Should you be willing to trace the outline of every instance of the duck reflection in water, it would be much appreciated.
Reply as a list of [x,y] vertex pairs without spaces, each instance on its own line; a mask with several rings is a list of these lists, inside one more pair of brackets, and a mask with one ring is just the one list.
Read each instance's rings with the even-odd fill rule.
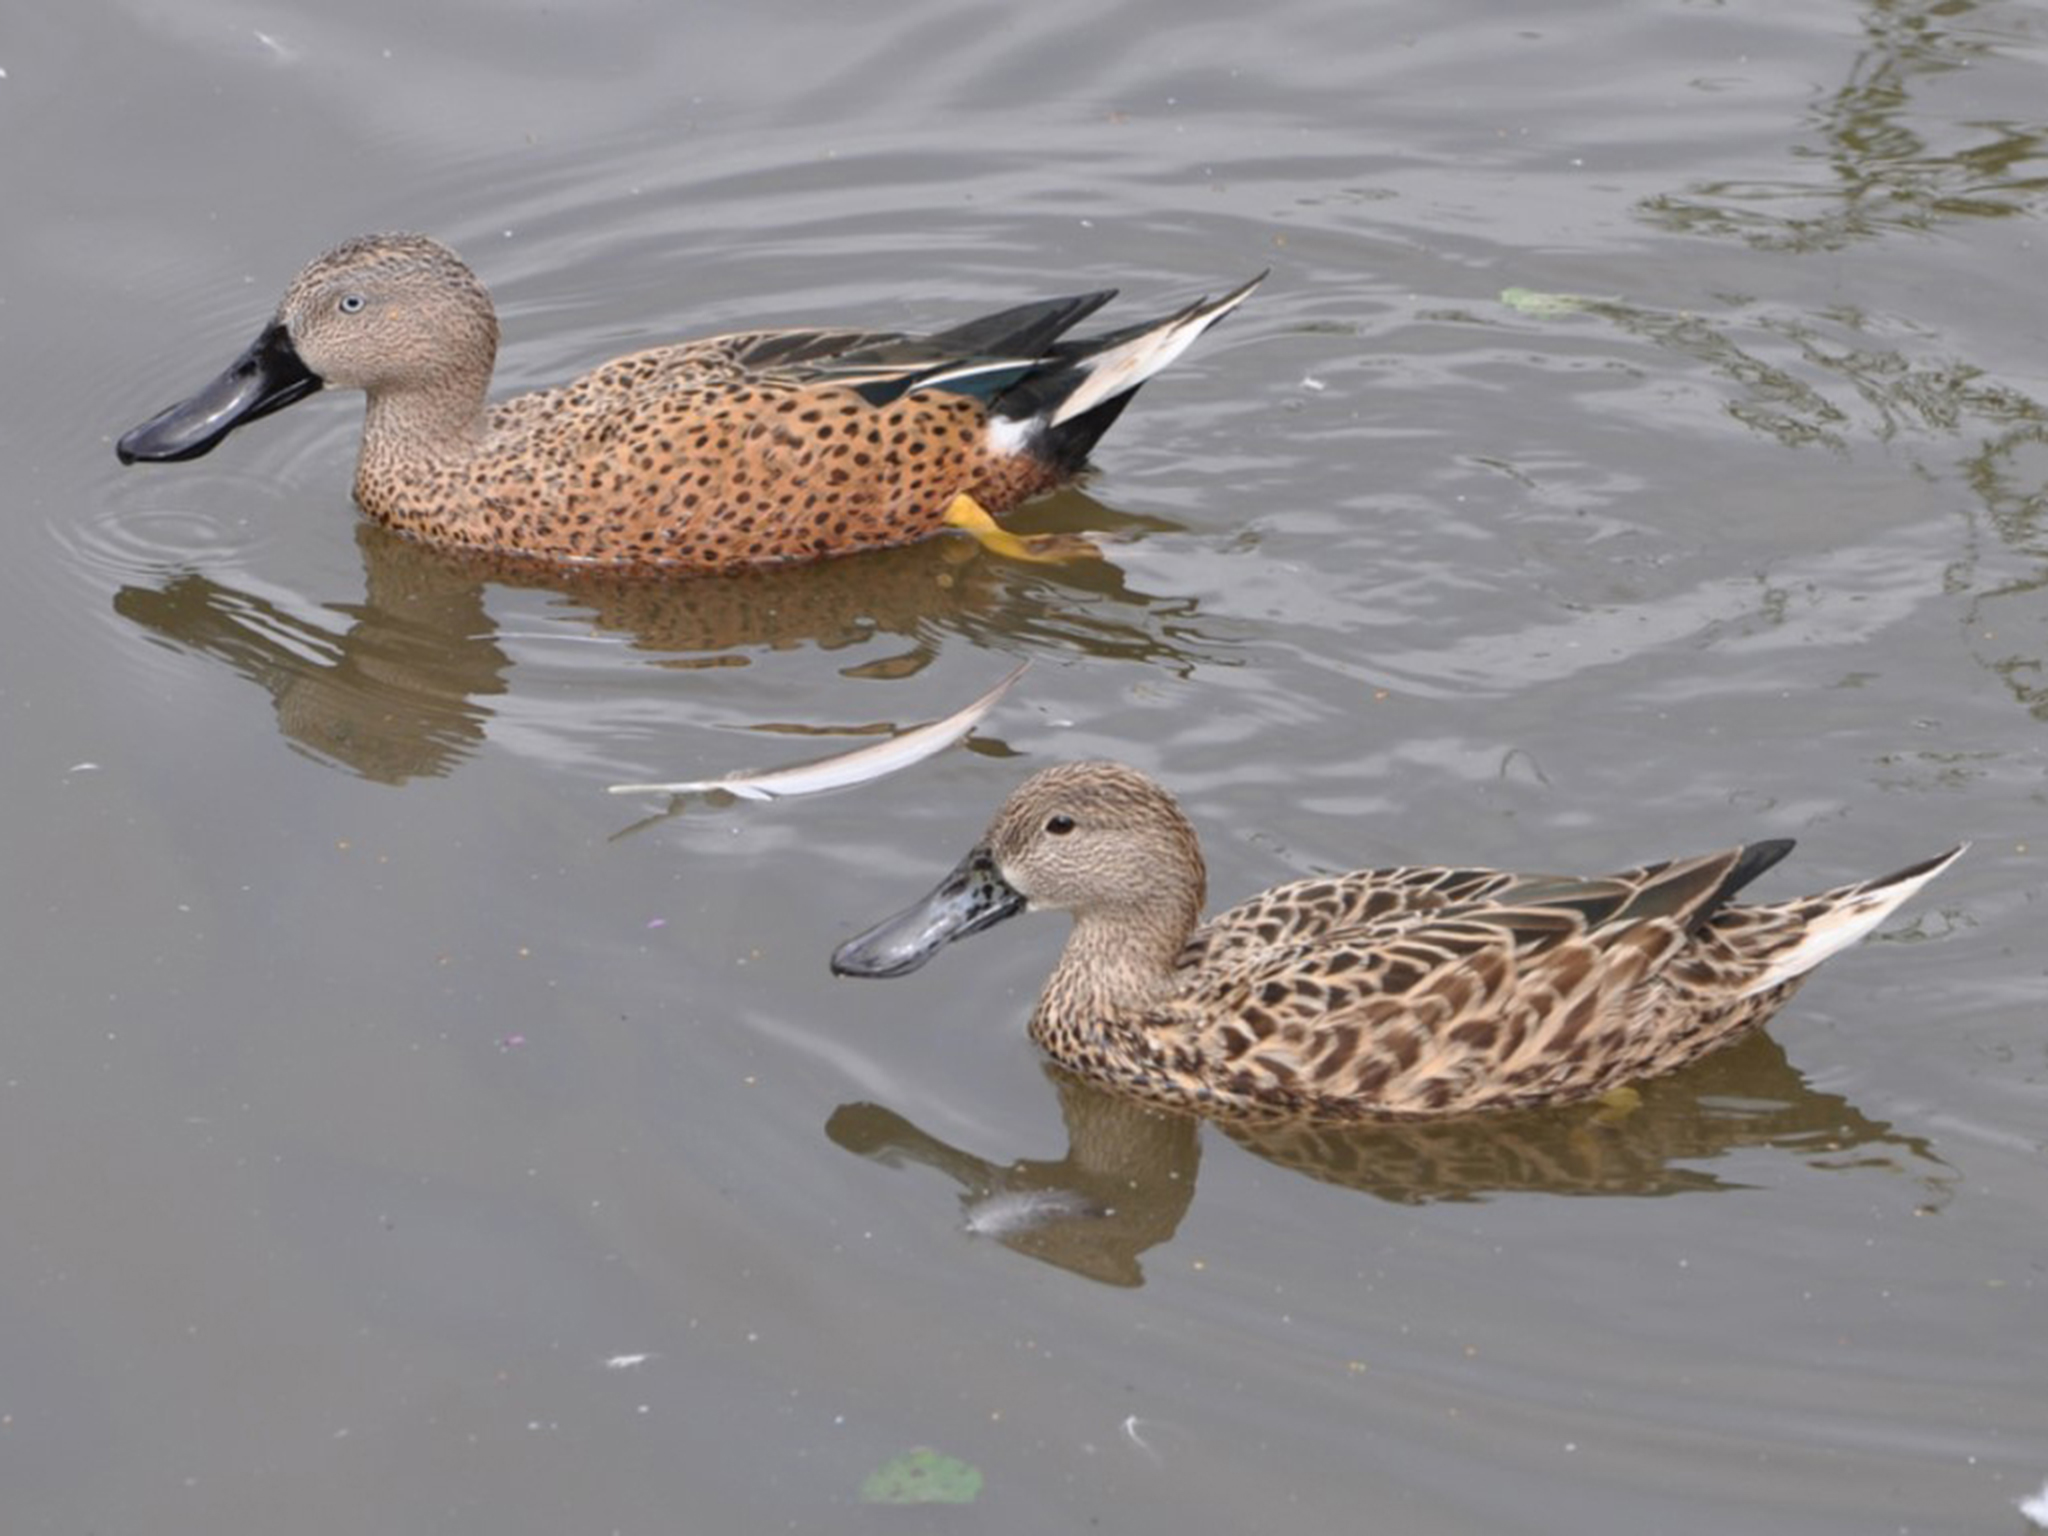
[[[1841,1096],[1811,1090],[1772,1038],[1758,1033],[1672,1076],[1645,1081],[1606,1101],[1475,1118],[1341,1123],[1302,1120],[1205,1122],[1246,1150],[1290,1171],[1399,1204],[1484,1200],[1505,1195],[1654,1196],[1740,1191],[1746,1181],[1704,1165],[1756,1148],[1792,1153],[1814,1168],[1876,1170],[1911,1176],[1921,1184],[1926,1208],[1945,1203],[1952,1173],[1925,1142],[1865,1116]],[[1044,1064],[1059,1099],[1068,1148],[1058,1159],[985,1157],[939,1140],[891,1109],[867,1102],[841,1105],[824,1128],[835,1145],[889,1167],[917,1164],[935,1170],[957,1185],[965,1229],[1024,1255],[1105,1284],[1134,1287],[1144,1283],[1143,1254],[1171,1240],[1194,1198],[1204,1120],[1094,1086],[1053,1063]]]
[[[514,660],[501,643],[489,601],[492,587],[555,593],[571,624],[617,635],[675,669],[744,666],[754,653],[813,647],[835,651],[896,639],[901,644],[857,669],[876,678],[915,674],[931,659],[946,632],[1000,630],[1007,644],[1079,648],[1090,654],[1182,667],[1227,656],[1232,638],[1224,624],[1206,626],[1191,600],[1137,592],[1111,557],[1040,566],[991,555],[969,539],[947,538],[843,561],[670,580],[565,572],[521,560],[437,549],[368,522],[356,529],[366,579],[360,601],[299,602],[184,567],[118,589],[114,610],[172,646],[217,660],[270,693],[284,737],[299,749],[378,783],[447,775],[483,743],[494,699],[508,691]],[[1113,512],[1077,491],[1046,496],[1010,520],[1015,530],[1113,541],[1175,525]]]

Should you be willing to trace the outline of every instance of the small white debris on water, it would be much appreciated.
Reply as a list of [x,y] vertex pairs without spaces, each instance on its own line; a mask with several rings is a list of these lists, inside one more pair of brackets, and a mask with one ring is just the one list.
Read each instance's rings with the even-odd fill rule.
[[652,1352],[641,1352],[616,1355],[605,1360],[605,1367],[610,1370],[625,1370],[637,1368],[653,1358]]
[[1156,1465],[1163,1465],[1163,1460],[1158,1451],[1144,1439],[1140,1431],[1140,1425],[1144,1422],[1137,1415],[1130,1415],[1122,1423],[1123,1432],[1130,1442],[1140,1450]]
[[2048,1482],[2044,1482],[2041,1492],[2034,1496],[2019,1501],[2018,1508],[2025,1518],[2038,1527],[2048,1531]]
[[1301,382],[1301,387],[1307,390],[1317,392],[1325,391],[1328,386],[1323,380],[1312,375],[1305,375]]
[[258,43],[268,50],[277,62],[287,64],[296,63],[300,56],[299,51],[286,45],[276,37],[261,30],[252,29],[252,34]]

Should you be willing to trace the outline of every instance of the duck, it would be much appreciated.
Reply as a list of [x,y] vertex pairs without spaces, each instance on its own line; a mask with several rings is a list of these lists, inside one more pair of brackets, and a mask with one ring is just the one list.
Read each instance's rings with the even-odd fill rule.
[[1009,796],[978,843],[925,899],[839,946],[830,964],[840,976],[885,977],[911,973],[945,945],[1031,908],[1069,912],[1071,934],[1029,1020],[1030,1037],[1057,1063],[1075,1074],[1156,1104],[1225,1117],[1390,1118],[1452,1115],[1590,1100],[1679,1068],[1746,1035],[1771,1017],[1821,961],[1864,936],[1962,854],[1962,847],[1880,878],[1771,904],[1736,904],[1732,898],[1794,847],[1780,838],[1591,878],[1516,873],[1463,866],[1382,868],[1303,878],[1271,888],[1203,922],[1207,873],[1196,833],[1172,795],[1131,766],[1097,760],[1041,769]]
[[1079,474],[1093,446],[1144,383],[1252,293],[1264,272],[1215,300],[1199,299],[1160,319],[1072,340],[1065,333],[1114,297],[1113,289],[1027,303],[925,337],[844,327],[755,330],[656,347],[617,358],[567,384],[487,404],[500,333],[489,291],[454,250],[423,234],[379,234],[348,240],[304,267],[254,341],[213,381],[120,437],[121,463],[185,461],[210,452],[236,429],[330,386],[367,394],[353,494],[367,517],[433,544],[570,566],[661,571],[713,571],[813,559],[920,540],[955,525],[1006,548],[990,517]]

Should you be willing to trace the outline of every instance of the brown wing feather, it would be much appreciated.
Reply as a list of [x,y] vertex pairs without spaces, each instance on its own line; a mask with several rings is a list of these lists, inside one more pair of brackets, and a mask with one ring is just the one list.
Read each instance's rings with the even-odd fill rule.
[[1380,1112],[1418,1112],[1584,1095],[1631,1076],[1654,1043],[1644,1041],[1652,979],[1687,947],[1687,937],[1719,894],[1739,850],[1590,879],[1482,871],[1401,869],[1285,885],[1232,909],[1198,931],[1180,961],[1192,974],[1182,999],[1199,1025],[1200,1049],[1226,1090],[1277,1108],[1329,1108],[1343,1103]]

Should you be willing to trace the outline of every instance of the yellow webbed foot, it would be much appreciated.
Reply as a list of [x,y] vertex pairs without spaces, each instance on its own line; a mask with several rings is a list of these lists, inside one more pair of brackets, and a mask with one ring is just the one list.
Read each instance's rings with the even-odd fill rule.
[[1601,1107],[1592,1117],[1594,1124],[1618,1125],[1640,1108],[1642,1101],[1641,1093],[1632,1086],[1624,1085],[1610,1089],[1598,1096],[1597,1102]]
[[1090,541],[1078,535],[1060,534],[1021,536],[1000,527],[986,510],[970,495],[962,493],[955,496],[944,514],[945,524],[967,534],[992,554],[1034,563],[1062,563],[1085,558],[1100,558],[1100,550]]

